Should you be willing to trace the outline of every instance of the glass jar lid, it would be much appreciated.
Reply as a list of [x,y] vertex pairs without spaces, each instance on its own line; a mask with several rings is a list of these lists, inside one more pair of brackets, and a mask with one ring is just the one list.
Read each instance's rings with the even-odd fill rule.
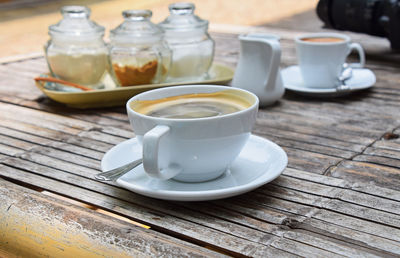
[[64,18],[56,24],[49,26],[49,33],[51,36],[56,35],[60,35],[73,36],[85,38],[85,37],[102,36],[104,35],[104,27],[97,24],[89,19],[90,13],[90,9],[84,6],[65,6],[61,8],[61,12]]
[[185,31],[189,30],[202,29],[207,30],[208,26],[208,21],[200,18],[194,14],[195,6],[193,3],[175,3],[169,5],[170,16],[167,17],[164,21],[159,24],[164,30],[178,30]]
[[152,16],[152,12],[149,10],[127,10],[123,12],[124,22],[114,29],[110,31],[110,37],[111,41],[118,41],[141,42],[141,43],[146,42],[160,41],[163,36],[163,31],[149,20]]

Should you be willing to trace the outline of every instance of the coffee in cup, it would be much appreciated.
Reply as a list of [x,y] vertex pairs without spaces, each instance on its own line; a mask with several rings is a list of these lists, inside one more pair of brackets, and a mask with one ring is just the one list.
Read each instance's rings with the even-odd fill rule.
[[208,117],[219,116],[233,113],[248,108],[253,104],[239,95],[235,94],[235,90],[224,90],[219,92],[208,93],[188,94],[163,98],[154,100],[136,100],[131,102],[130,105],[132,109],[139,113],[150,116],[164,118],[169,118],[188,119]]
[[336,33],[315,33],[295,38],[297,56],[301,74],[304,82],[304,87],[317,88],[334,88],[340,85],[340,80],[338,79],[342,73],[347,56],[354,50],[358,51],[360,62],[356,63],[349,64],[350,67],[357,68],[362,68],[365,63],[365,55],[363,49],[359,43],[351,43],[349,37],[345,35]]
[[325,43],[336,42],[340,42],[344,41],[344,39],[335,37],[310,37],[308,38],[303,38],[301,39],[302,41],[311,42]]
[[210,180],[218,177],[228,170],[230,165],[239,154],[250,136],[252,128],[255,122],[258,109],[258,98],[252,93],[241,89],[223,86],[207,85],[193,85],[191,86],[178,86],[163,88],[145,92],[135,96],[128,101],[127,106],[128,117],[138,140],[143,148],[143,166],[145,171],[149,176],[164,180],[171,178],[186,182],[198,182]]

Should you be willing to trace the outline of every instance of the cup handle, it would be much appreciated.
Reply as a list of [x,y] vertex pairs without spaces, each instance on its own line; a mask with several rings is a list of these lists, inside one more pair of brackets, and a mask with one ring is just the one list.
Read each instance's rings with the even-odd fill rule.
[[169,133],[171,127],[164,125],[158,125],[152,129],[145,134],[143,138],[143,166],[145,171],[149,176],[163,180],[169,179],[177,175],[181,171],[178,166],[170,165],[168,168],[161,171],[159,167],[158,156],[159,158],[159,147],[161,139]]
[[365,54],[363,49],[361,45],[357,43],[351,43],[350,46],[350,53],[352,50],[356,50],[358,52],[359,56],[360,63],[350,63],[349,66],[353,68],[363,68],[365,64]]

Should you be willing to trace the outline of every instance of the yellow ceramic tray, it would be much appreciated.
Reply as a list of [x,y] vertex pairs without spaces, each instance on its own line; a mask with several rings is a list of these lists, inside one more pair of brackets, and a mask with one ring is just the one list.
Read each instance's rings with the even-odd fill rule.
[[36,82],[37,87],[46,95],[53,100],[67,105],[73,107],[82,109],[87,108],[119,106],[124,105],[133,95],[149,90],[164,87],[180,85],[197,84],[217,84],[221,85],[228,84],[233,77],[234,71],[232,68],[221,64],[214,63],[210,70],[211,79],[200,81],[167,83],[143,85],[123,87],[119,87],[112,89],[106,89],[77,92],[67,92],[50,90],[45,88],[44,87],[45,82]]

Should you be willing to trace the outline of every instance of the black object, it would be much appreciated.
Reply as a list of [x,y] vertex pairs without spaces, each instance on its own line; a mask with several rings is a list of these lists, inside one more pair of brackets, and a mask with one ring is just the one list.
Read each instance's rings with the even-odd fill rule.
[[384,37],[388,38],[391,44],[392,49],[400,50],[400,0],[319,0],[317,7],[317,15],[325,24],[328,27],[340,30],[346,30],[365,33],[372,35]]

